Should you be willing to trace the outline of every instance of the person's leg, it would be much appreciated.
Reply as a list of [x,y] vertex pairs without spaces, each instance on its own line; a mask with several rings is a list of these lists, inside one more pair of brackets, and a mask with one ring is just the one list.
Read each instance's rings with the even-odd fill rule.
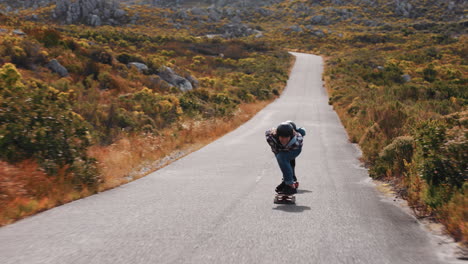
[[298,149],[287,152],[281,152],[275,155],[283,175],[283,179],[286,184],[291,186],[294,182],[293,173],[293,169],[291,165],[291,160],[293,160],[300,154],[301,150],[302,149]]
[[295,166],[296,164],[295,159],[291,160],[290,163],[292,168],[293,174],[293,178],[294,182],[297,182],[297,178],[295,172]]

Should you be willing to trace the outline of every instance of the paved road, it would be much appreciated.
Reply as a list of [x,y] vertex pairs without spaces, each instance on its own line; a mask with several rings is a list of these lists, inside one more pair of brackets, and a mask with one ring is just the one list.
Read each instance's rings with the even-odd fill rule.
[[[322,61],[320,57],[296,53],[297,60],[286,89],[282,96],[241,127],[202,149],[144,178],[112,190],[56,208],[0,229],[0,264],[16,263],[196,263],[337,263],[443,263],[437,257],[429,235],[424,232],[416,220],[391,203],[384,201],[368,179],[366,170],[360,167],[357,149],[348,142],[346,134],[335,113],[327,103],[327,96],[322,86]],[[280,171],[264,138],[264,131],[289,118],[308,130],[303,151],[297,161],[297,173],[301,186],[296,205],[273,205],[274,187],[281,181]]]

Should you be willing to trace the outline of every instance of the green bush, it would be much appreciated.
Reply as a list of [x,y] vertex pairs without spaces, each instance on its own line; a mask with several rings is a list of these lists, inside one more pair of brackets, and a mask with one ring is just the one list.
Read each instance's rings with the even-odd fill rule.
[[137,124],[134,128],[138,130],[143,126],[149,124],[155,124],[155,126],[162,127],[166,126],[178,120],[183,113],[179,100],[177,97],[170,95],[162,95],[154,92],[147,88],[143,88],[143,89],[133,94],[120,97],[120,105],[127,110],[123,113],[130,111],[134,113],[131,115],[125,113],[125,123],[129,124],[133,123]]
[[60,32],[54,29],[48,28],[43,30],[39,29],[35,29],[26,32],[34,37],[38,41],[44,44],[44,46],[48,48],[52,47],[57,46],[60,44],[61,36]]
[[375,165],[371,168],[370,173],[371,177],[375,178],[379,178],[383,176],[399,176],[403,175],[406,171],[405,163],[411,163],[414,150],[415,142],[413,138],[409,136],[402,136],[394,139],[391,144],[387,145],[379,154],[378,158],[376,160]]
[[113,59],[113,58],[112,54],[104,50],[103,50],[97,49],[99,50],[94,50],[90,52],[90,56],[93,61],[105,64],[112,65]]
[[369,82],[373,83],[377,85],[390,85],[395,83],[400,84],[404,83],[402,76],[403,72],[401,68],[396,64],[392,63],[390,63],[385,66],[383,70],[380,70],[376,72],[367,72],[363,75],[363,79]]
[[447,127],[445,122],[431,120],[420,123],[414,133],[417,144],[417,154],[421,157],[420,168],[421,177],[431,186],[439,186],[447,184],[452,188],[461,188],[466,178],[466,173],[468,153],[468,145],[466,139],[452,140],[447,134]]
[[[86,150],[90,143],[88,132],[88,126],[81,116],[72,111],[69,99],[69,94],[58,91],[53,88],[36,81],[24,83],[21,76],[12,64],[5,64],[0,70],[0,108],[5,110],[0,112],[0,158],[11,163],[32,158],[38,160],[39,164],[50,174],[56,174],[60,168],[69,167],[76,177],[83,177],[86,184],[93,185],[97,183],[98,177],[93,160],[87,157]],[[79,167],[87,173],[79,174],[72,170]]]
[[437,72],[432,64],[430,64],[427,68],[423,69],[423,76],[424,80],[428,81],[429,82],[434,82],[436,80],[438,72],[437,74]]
[[127,53],[122,53],[117,56],[117,60],[122,63],[125,64],[127,64],[131,62],[137,62],[144,63],[144,59],[141,56],[137,55],[131,55]]

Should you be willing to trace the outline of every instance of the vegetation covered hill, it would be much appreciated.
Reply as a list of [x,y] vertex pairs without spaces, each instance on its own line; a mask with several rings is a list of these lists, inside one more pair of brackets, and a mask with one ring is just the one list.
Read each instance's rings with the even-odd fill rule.
[[[68,5],[26,5],[16,14],[0,14],[0,73],[2,111],[0,115],[0,137],[3,183],[0,187],[0,203],[5,221],[85,195],[123,182],[108,177],[113,166],[109,157],[122,153],[121,160],[136,154],[135,164],[160,157],[148,155],[161,148],[162,142],[176,142],[164,151],[201,139],[194,137],[215,120],[236,120],[247,106],[266,102],[280,94],[292,58],[285,51],[296,50],[322,55],[326,58],[325,82],[330,96],[330,103],[339,114],[352,142],[359,143],[363,151],[363,161],[369,166],[372,177],[391,181],[419,215],[438,218],[458,241],[467,242],[468,196],[467,171],[467,72],[466,1],[403,1],[334,0],[312,1],[254,1],[259,5],[251,6],[248,1],[124,1],[110,5],[110,1],[96,0],[104,8],[74,20],[61,15]],[[132,165],[120,172],[124,177],[129,175]]]

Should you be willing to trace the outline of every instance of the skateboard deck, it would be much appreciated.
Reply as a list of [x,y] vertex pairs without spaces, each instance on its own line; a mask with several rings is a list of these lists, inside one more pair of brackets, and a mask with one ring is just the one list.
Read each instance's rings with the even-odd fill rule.
[[274,203],[277,204],[295,204],[295,200],[296,200],[294,195],[278,194],[276,194],[274,199]]

